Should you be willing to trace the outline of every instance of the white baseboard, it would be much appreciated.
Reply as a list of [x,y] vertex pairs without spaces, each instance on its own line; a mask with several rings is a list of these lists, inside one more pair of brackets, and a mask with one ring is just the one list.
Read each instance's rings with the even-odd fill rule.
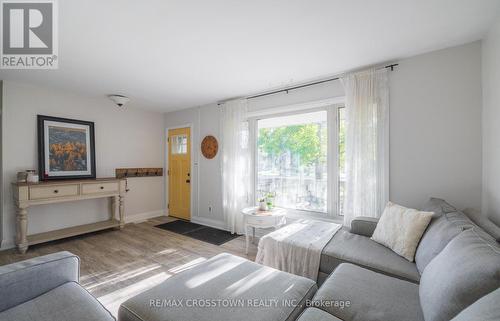
[[158,210],[156,211],[147,212],[143,213],[139,213],[125,216],[125,222],[126,224],[130,223],[134,223],[144,221],[153,218],[161,216],[166,216],[166,214],[164,210]]
[[195,216],[191,217],[191,222],[194,223],[203,225],[219,229],[224,230],[228,230],[226,225],[225,222],[217,220],[215,220],[207,218],[199,217],[193,217]]
[[15,244],[14,239],[10,239],[12,240],[2,240],[1,244],[0,251],[11,249],[15,247]]

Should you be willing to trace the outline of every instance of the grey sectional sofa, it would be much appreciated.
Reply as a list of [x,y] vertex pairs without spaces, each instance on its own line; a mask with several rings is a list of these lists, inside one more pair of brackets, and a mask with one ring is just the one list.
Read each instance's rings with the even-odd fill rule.
[[486,240],[495,243],[495,239],[470,220],[466,215],[442,199],[431,198],[421,210],[435,212],[433,218],[422,238],[416,252],[415,262],[410,262],[386,247],[371,240],[371,236],[376,227],[378,220],[373,218],[363,217],[353,220],[350,231],[344,228],[335,234],[331,241],[326,245],[322,253],[318,281],[320,286],[330,274],[342,263],[351,263],[387,275],[415,283],[419,283],[421,275],[425,267],[447,244],[453,238],[465,229],[472,228]]
[[[302,311],[297,321],[489,321],[500,320],[500,249],[498,243],[459,211],[441,199],[431,199],[424,209],[433,211],[435,215],[423,236],[417,249],[415,262],[409,262],[383,246],[371,241],[370,237],[376,226],[378,220],[362,218],[355,220],[350,231],[343,229],[336,234],[323,251],[320,268],[322,275],[319,290],[311,280],[268,268],[228,254],[219,255],[190,270],[170,278],[162,284],[123,303],[119,311],[118,321],[250,320],[273,321],[292,321]],[[214,300],[229,299],[292,299],[301,304],[294,307],[287,306],[250,308],[248,306],[233,308],[215,306],[206,308],[178,306],[170,307],[151,305],[156,300],[188,300],[193,298]]]
[[79,284],[79,258],[70,252],[60,252],[35,258],[12,264],[0,266],[0,321],[111,321],[116,319],[102,305]]
[[[409,320],[426,321],[500,320],[500,248],[498,242],[470,220],[467,216],[441,199],[432,198],[423,209],[436,213],[418,245],[414,263],[403,259],[387,248],[372,241],[370,237],[377,224],[377,220],[360,218],[353,222],[351,231],[340,230],[323,250],[320,267],[321,275],[318,283],[322,284],[314,297],[312,305],[320,308],[309,308],[300,316],[299,321],[319,320],[368,321],[376,320],[393,321]],[[329,301],[350,301],[349,308],[335,306],[326,308],[320,303]]]

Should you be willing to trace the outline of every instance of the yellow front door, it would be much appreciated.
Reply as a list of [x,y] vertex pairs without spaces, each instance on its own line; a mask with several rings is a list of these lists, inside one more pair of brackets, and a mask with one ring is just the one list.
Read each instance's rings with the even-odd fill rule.
[[190,128],[181,128],[177,129],[173,129],[168,131],[168,148],[169,166],[168,170],[169,178],[169,215],[186,220],[190,220],[190,183],[191,179],[190,166],[191,145],[190,134]]

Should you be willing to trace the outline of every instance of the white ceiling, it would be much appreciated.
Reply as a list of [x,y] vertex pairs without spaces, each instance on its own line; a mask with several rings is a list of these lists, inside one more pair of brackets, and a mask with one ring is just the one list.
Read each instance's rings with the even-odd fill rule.
[[165,111],[181,109],[315,79],[363,66],[398,59],[417,54],[473,41],[481,38],[492,23],[500,8],[500,0],[304,0],[300,1],[282,0],[176,0],[59,0],[59,69],[39,71],[32,70],[0,71],[0,79],[40,84],[69,90],[92,96],[102,96],[112,93],[125,94],[133,99],[129,106]]

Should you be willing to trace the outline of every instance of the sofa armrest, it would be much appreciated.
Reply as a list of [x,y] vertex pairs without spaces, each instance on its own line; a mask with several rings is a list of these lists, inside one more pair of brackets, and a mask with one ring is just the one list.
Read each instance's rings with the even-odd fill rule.
[[0,312],[18,305],[32,299],[57,287],[68,282],[79,282],[79,258],[75,255],[69,252],[64,251],[30,259],[8,265],[0,266]]
[[356,234],[365,236],[370,237],[372,236],[375,229],[379,220],[378,218],[368,217],[355,217],[351,222],[351,227],[350,232]]

